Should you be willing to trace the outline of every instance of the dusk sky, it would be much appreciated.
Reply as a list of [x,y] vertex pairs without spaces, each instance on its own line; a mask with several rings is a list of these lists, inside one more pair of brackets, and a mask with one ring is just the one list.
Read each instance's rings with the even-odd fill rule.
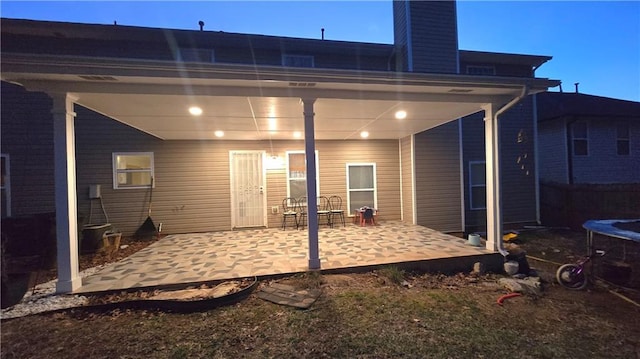
[[[640,2],[634,1],[619,2],[573,1],[564,2],[548,1],[480,1],[460,0],[458,4],[459,49],[546,55],[554,57],[536,72],[536,76],[562,80],[564,92],[574,92],[574,82],[580,82],[579,90],[584,93],[636,101],[640,101]],[[193,1],[189,2],[153,1],[63,1],[1,1],[1,17],[74,22],[124,25],[186,29],[198,29],[198,20],[205,21],[205,30],[310,38],[321,38],[321,28],[325,28],[325,39],[393,44],[392,1],[256,1]]]

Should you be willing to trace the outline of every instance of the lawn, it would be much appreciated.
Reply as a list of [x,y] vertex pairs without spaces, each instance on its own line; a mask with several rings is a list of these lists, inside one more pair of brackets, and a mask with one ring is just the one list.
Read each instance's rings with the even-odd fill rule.
[[[640,358],[640,308],[598,288],[577,292],[564,289],[553,282],[553,265],[529,260],[530,266],[538,268],[544,283],[544,293],[538,297],[525,296],[507,299],[502,307],[495,302],[506,290],[497,284],[500,274],[475,275],[464,273],[448,275],[428,273],[405,273],[391,266],[369,273],[324,275],[309,273],[278,280],[295,286],[322,288],[323,293],[309,310],[300,310],[263,301],[254,294],[235,304],[197,313],[183,314],[138,310],[90,311],[79,309],[2,321],[1,358],[334,358]],[[521,235],[520,245],[538,258],[553,261],[580,254],[580,236],[546,232]]]

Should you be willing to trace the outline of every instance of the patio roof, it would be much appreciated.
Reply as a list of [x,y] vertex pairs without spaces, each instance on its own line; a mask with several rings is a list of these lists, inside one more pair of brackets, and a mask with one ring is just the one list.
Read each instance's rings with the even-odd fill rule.
[[[483,109],[482,105],[491,104],[499,107],[520,95],[526,85],[531,93],[545,91],[556,82],[546,79],[368,71],[286,68],[282,67],[192,63],[126,59],[4,53],[2,79],[23,85],[28,89],[54,93],[69,93],[79,104],[159,138],[167,140],[216,139],[215,131],[225,131],[224,139],[234,140],[293,139],[293,132],[304,132],[304,120],[301,99],[315,99],[315,140],[334,140],[359,139],[361,131],[368,131],[370,139],[397,139],[429,129]],[[200,116],[190,115],[187,109],[196,105],[204,111]],[[401,121],[393,117],[398,110],[405,110],[408,116]]]

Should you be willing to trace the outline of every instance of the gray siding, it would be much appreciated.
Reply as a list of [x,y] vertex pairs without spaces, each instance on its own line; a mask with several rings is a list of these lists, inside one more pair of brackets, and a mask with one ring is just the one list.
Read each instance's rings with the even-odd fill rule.
[[413,177],[412,154],[413,150],[412,146],[411,135],[400,140],[402,187],[402,210],[403,216],[402,220],[407,223],[413,223],[414,212],[413,201]]
[[458,73],[458,49],[456,3],[452,1],[409,1],[407,6],[405,1],[394,1],[394,22],[395,40],[399,42],[402,57],[411,57],[406,61],[402,60],[403,69],[408,69],[408,60],[412,62],[414,68],[409,70],[415,72],[452,73]]
[[[534,120],[532,114],[533,98],[529,97],[524,99],[511,109],[502,115],[499,120],[501,152],[501,179],[503,218],[504,224],[525,223],[535,222],[537,218],[535,163],[534,142]],[[465,211],[466,231],[473,231],[486,228],[486,209],[470,209],[469,197],[469,161],[486,161],[485,153],[484,114],[482,112],[463,118],[462,123],[464,149],[463,160]]]
[[1,116],[2,120],[1,139],[1,153],[9,155],[10,164],[12,216],[23,216],[41,213],[55,212],[54,185],[53,144],[53,121],[51,113],[52,100],[43,93],[34,93],[28,92],[19,86],[1,81]]
[[640,183],[640,122],[627,119],[620,120],[629,123],[630,155],[617,155],[616,139],[616,118],[604,119],[588,119],[588,156],[573,156],[573,171],[574,183],[591,183],[596,184],[619,183]]
[[[112,184],[112,152],[154,152],[155,168],[155,186],[153,194],[153,207],[151,216],[156,224],[163,222],[163,233],[182,233],[227,230],[231,230],[229,150],[267,150],[267,155],[285,156],[286,150],[304,150],[304,143],[299,141],[163,141],[78,106],[78,116],[76,129],[78,150],[78,209],[86,220],[91,206],[87,195],[89,184],[101,184],[104,204],[111,222],[126,235],[133,233],[146,217],[149,191],[145,189],[128,189],[114,190]],[[380,220],[400,220],[400,176],[398,168],[399,149],[397,140],[377,141],[318,141],[320,194],[329,196],[335,194],[342,196],[346,209],[346,162],[374,162],[377,169],[378,206],[380,210]],[[276,206],[281,208],[282,200],[286,195],[286,173],[284,169],[267,170],[267,218],[269,227],[279,227],[282,219],[281,214],[271,214],[271,207]]]
[[415,136],[415,164],[417,224],[429,227],[440,231],[451,232],[461,231],[463,227],[461,209],[459,130],[458,121],[454,121],[420,133]]
[[539,170],[540,180],[561,183],[568,183],[567,172],[567,155],[566,128],[563,120],[557,121],[546,121],[538,123],[538,136]]

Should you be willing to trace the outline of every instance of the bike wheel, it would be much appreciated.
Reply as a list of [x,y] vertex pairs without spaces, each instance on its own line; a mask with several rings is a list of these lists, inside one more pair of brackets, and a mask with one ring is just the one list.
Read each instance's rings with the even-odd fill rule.
[[587,278],[585,275],[584,271],[580,270],[582,268],[575,264],[564,264],[558,268],[556,274],[556,278],[559,284],[568,289],[575,290],[580,290],[584,289],[587,285]]

